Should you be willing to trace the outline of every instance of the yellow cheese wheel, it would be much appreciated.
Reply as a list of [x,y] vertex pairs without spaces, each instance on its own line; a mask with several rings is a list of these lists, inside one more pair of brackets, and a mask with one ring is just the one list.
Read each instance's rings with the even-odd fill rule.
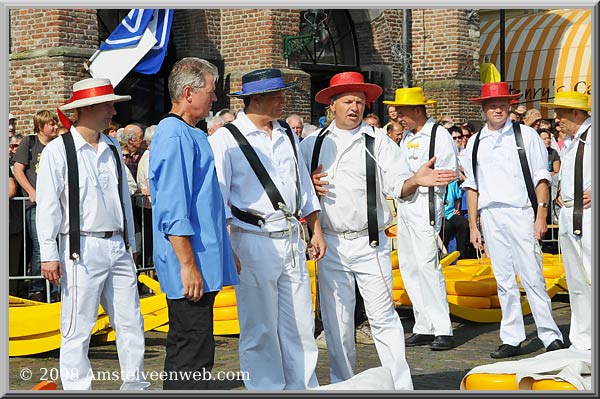
[[447,295],[448,302],[456,305],[470,308],[479,309],[489,309],[491,305],[491,301],[489,297],[464,296],[452,295]]
[[557,381],[550,379],[544,379],[542,380],[537,380],[532,383],[531,389],[534,390],[577,390],[577,388],[570,383],[565,381]]
[[498,374],[478,373],[468,375],[465,379],[465,390],[518,390],[515,374]]
[[213,321],[219,321],[234,320],[238,319],[237,306],[232,306],[230,307],[213,308]]
[[225,287],[216,295],[215,300],[213,307],[216,308],[220,308],[227,307],[236,306],[236,299],[235,290],[231,287]]
[[497,288],[495,280],[491,279],[485,279],[478,281],[471,281],[449,280],[446,281],[446,290],[448,295],[468,296],[483,297],[488,297],[497,293]]
[[399,269],[393,269],[392,272],[393,281],[392,284],[392,288],[395,290],[401,289],[404,290],[405,286]]

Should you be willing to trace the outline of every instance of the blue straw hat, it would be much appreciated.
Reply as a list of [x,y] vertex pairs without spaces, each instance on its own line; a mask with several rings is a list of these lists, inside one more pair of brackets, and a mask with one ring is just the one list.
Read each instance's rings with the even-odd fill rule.
[[252,71],[242,76],[242,91],[227,94],[232,97],[241,98],[247,97],[253,95],[279,91],[288,89],[296,85],[296,82],[286,84],[282,76],[281,70],[274,68],[267,68]]

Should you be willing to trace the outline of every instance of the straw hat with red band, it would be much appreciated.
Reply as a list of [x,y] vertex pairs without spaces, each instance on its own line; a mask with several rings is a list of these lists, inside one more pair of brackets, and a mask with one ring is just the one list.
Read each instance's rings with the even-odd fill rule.
[[330,104],[331,98],[342,93],[357,92],[362,92],[366,94],[365,102],[369,104],[376,100],[382,93],[383,89],[377,85],[369,83],[364,83],[364,78],[362,74],[358,72],[343,72],[333,76],[330,81],[330,86],[318,92],[315,97],[315,101],[322,104]]
[[62,111],[75,109],[87,106],[108,102],[118,102],[131,100],[131,96],[127,95],[118,95],[114,94],[114,89],[109,79],[103,78],[90,78],[76,82],[73,86],[73,93],[68,102],[58,108],[58,115],[61,122],[68,130],[73,123],[66,117]]
[[519,98],[521,96],[521,92],[511,94],[509,90],[508,82],[493,82],[491,83],[487,83],[482,85],[481,90],[481,96],[476,98],[469,98],[468,101],[477,103],[481,103],[489,99],[504,98],[512,100]]

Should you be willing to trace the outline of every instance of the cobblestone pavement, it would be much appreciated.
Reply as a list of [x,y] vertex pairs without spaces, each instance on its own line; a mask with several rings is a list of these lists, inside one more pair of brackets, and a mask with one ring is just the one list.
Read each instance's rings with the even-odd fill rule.
[[[464,375],[475,366],[495,362],[488,354],[499,346],[499,323],[489,324],[479,324],[453,318],[454,335],[457,345],[455,349],[448,351],[431,351],[427,346],[406,348],[407,360],[410,366],[415,390],[458,390],[460,382]],[[39,381],[46,369],[48,374],[59,367],[58,357],[60,352],[56,351],[25,357],[13,357],[9,359],[9,390],[28,390]],[[213,375],[218,371],[235,372],[239,371],[238,336],[216,336],[216,357]],[[145,367],[147,372],[160,373],[163,368],[166,333],[150,331],[146,333]],[[90,350],[90,359],[95,372],[120,370],[114,343],[92,344]],[[565,338],[568,342],[570,311],[567,294],[559,294],[552,299],[553,315]],[[543,353],[544,348],[536,333],[533,317],[530,315],[525,318],[527,341],[522,345],[523,355],[514,359],[528,358]],[[374,344],[357,344],[357,372],[379,366],[379,360]],[[321,386],[329,382],[327,350],[320,349],[317,374]],[[216,390],[244,389],[242,380],[214,381],[210,388]],[[407,336],[411,333],[414,322],[411,309],[398,309]],[[93,384],[94,390],[114,390],[119,388],[120,381],[95,380]],[[29,368],[33,374],[31,380],[25,381],[19,376],[23,368]],[[154,380],[150,390],[160,390],[163,386],[161,380]]]

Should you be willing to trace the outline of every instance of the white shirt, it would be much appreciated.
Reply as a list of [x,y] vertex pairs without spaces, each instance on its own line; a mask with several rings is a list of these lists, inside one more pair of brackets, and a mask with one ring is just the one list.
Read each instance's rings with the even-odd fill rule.
[[148,148],[143,154],[140,159],[138,163],[137,176],[137,187],[141,193],[145,193],[148,189],[147,179],[148,177],[149,159],[150,152]]
[[[117,149],[122,168],[123,199],[127,220],[129,241],[133,252],[136,250],[135,246],[134,225],[130,198],[126,182],[125,167],[119,145],[114,139],[101,133],[97,150],[83,139],[74,125],[71,129],[78,160],[79,187],[80,229],[87,232],[99,232],[123,230],[123,219],[118,190],[117,169],[113,153],[108,145],[114,145]],[[59,138],[50,142],[43,151],[40,160],[36,190],[37,200],[37,210],[36,223],[42,261],[60,260],[56,241],[58,234],[67,234],[69,229],[68,206],[68,180],[66,156],[63,140]]]
[[[374,149],[377,168],[376,182],[377,186],[377,204],[378,226],[381,229],[393,220],[386,199],[386,195],[399,198],[405,181],[412,176],[408,163],[402,156],[399,148],[382,129],[376,128],[374,133],[373,128],[363,121],[359,128],[354,133],[338,129],[334,120],[328,129],[329,133],[324,138],[320,152],[319,163],[323,165],[323,171],[329,174],[323,179],[329,181],[327,194],[321,197],[321,206],[320,221],[323,228],[336,232],[359,231],[367,229],[367,204],[365,134],[375,137]],[[303,156],[309,170],[316,138],[320,131],[316,131],[299,143]]]
[[591,127],[591,118],[587,118],[579,128],[572,141],[568,143],[568,147],[563,147],[563,153],[561,157],[560,181],[561,187],[561,195],[563,201],[570,201],[574,200],[574,182],[575,162],[577,149],[581,140],[581,134],[590,126],[585,142],[583,161],[583,191],[591,191],[592,183],[591,179],[592,169],[592,153],[593,149],[592,142],[593,133]]
[[[435,122],[433,118],[429,118],[417,135],[411,131],[406,131],[400,143],[400,147],[403,157],[405,157],[409,163],[411,172],[415,173],[418,169],[430,159],[429,154],[429,147],[432,129]],[[435,169],[446,170],[453,170],[458,175],[457,149],[450,134],[442,125],[437,127],[435,142],[435,152],[436,160],[434,166]],[[437,186],[434,191],[441,196],[445,191],[445,186]],[[418,192],[422,194],[428,194],[428,187],[419,187]]]
[[[469,139],[465,152],[466,156],[463,165],[466,178],[461,187],[464,189],[469,188],[479,191],[478,209],[497,206],[508,206],[522,208],[531,207],[520,162],[511,119],[507,119],[506,123],[500,131],[489,130],[487,123],[480,131]],[[538,133],[533,128],[520,124],[527,159],[533,181],[534,189],[540,180],[552,181],[548,169],[548,151]],[[477,156],[478,163],[477,176],[477,181],[475,181],[472,167],[472,155],[475,136],[481,135]]]
[[[223,126],[208,138],[214,154],[216,171],[225,206],[227,220],[231,218],[231,224],[249,230],[260,231],[259,227],[240,221],[231,214],[230,205],[264,218],[266,223],[262,231],[280,231],[288,229],[282,210],[275,210],[261,183],[229,130]],[[321,209],[310,178],[299,150],[298,135],[293,135],[298,155],[297,165],[292,145],[283,127],[276,121],[272,122],[273,126],[271,137],[264,131],[258,129],[242,110],[232,122],[242,133],[253,148],[291,212],[295,214],[297,193],[296,169],[300,177],[300,207],[303,217]]]

